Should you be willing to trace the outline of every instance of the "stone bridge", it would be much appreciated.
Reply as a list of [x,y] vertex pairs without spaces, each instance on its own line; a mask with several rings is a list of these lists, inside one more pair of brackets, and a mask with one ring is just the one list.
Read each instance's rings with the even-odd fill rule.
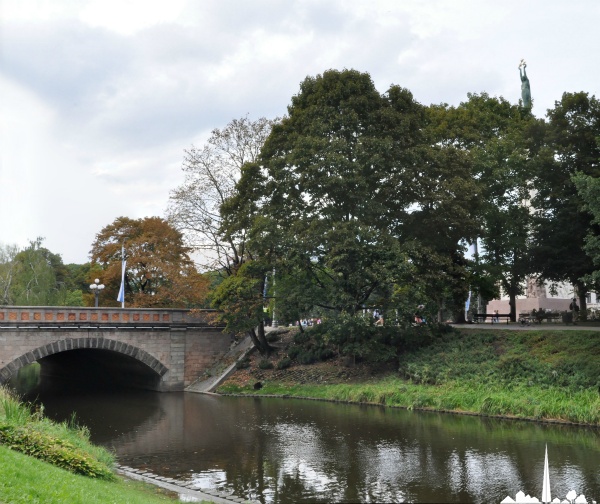
[[210,321],[215,313],[210,310],[193,311],[177,309],[163,309],[56,307],[0,307],[0,383],[5,383],[15,376],[20,368],[37,361],[41,363],[41,375],[67,380],[91,379],[112,382],[154,390],[169,391],[183,390],[194,381],[231,347],[232,337]]

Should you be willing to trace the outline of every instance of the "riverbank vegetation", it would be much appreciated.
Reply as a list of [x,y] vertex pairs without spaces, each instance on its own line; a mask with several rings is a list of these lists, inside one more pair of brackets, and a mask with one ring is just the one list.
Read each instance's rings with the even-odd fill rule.
[[[600,426],[600,338],[596,332],[582,330],[572,331],[451,330],[432,336],[428,344],[400,352],[397,362],[388,372],[378,373],[384,366],[383,362],[358,365],[370,367],[371,372],[355,380],[336,380],[334,376],[348,376],[339,370],[344,368],[344,359],[331,359],[328,364],[338,372],[320,376],[310,371],[311,365],[301,365],[297,358],[316,345],[310,337],[299,345],[291,339],[281,345],[280,351],[271,359],[275,362],[274,370],[258,369],[258,360],[248,368],[240,370],[217,390],[221,393],[251,394],[268,394],[376,404],[414,409],[428,409],[549,421],[573,422]],[[292,365],[285,369],[277,369],[277,361],[292,359]],[[260,389],[256,390],[256,381],[260,379]],[[345,364],[351,368],[353,364],[346,359]]]
[[78,503],[147,503],[173,501],[170,497],[156,495],[156,488],[118,478],[113,470],[114,456],[103,448],[93,445],[89,440],[89,431],[84,427],[78,426],[73,418],[71,422],[54,423],[43,416],[43,408],[34,409],[23,403],[7,389],[0,387],[0,475],[0,502],[21,503],[67,504]]

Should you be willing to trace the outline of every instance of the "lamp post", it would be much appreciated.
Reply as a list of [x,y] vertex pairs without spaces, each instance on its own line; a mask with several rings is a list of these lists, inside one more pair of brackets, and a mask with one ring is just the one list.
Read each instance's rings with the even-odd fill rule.
[[100,291],[104,289],[104,285],[99,283],[99,279],[95,279],[93,284],[90,284],[90,288],[94,294],[95,298],[95,307],[97,308],[99,304],[99,295]]

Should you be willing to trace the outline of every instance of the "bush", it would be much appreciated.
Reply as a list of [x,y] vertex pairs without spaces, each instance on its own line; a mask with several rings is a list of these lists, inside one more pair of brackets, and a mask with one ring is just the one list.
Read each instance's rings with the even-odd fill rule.
[[306,331],[304,332],[299,332],[294,335],[294,342],[298,345],[302,345],[306,343],[310,340],[310,336]]
[[335,352],[330,348],[322,348],[318,350],[318,359],[321,361],[325,361],[335,356]]
[[297,359],[300,364],[309,365],[307,364],[312,364],[317,361],[317,358],[312,351],[308,350],[302,350],[298,355]]
[[269,369],[273,369],[274,366],[272,362],[267,359],[261,359],[258,364],[258,366],[259,368],[264,370]]
[[241,360],[239,360],[236,364],[236,369],[240,370],[241,369],[245,369],[250,367],[250,359],[247,357],[246,357]]
[[287,357],[282,358],[277,364],[276,368],[279,370],[281,370],[286,369],[290,367],[292,363],[291,359]]
[[0,425],[0,443],[4,444],[10,448],[45,461],[74,473],[109,480],[115,479],[110,468],[77,449],[74,445],[68,442],[34,430],[30,427],[9,425]]
[[302,350],[302,347],[298,346],[292,346],[288,351],[288,357],[291,359],[295,359],[299,354]]

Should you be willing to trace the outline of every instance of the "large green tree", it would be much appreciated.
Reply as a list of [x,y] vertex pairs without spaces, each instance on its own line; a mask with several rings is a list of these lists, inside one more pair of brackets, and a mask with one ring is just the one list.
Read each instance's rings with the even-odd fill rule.
[[366,308],[382,311],[393,307],[394,284],[415,282],[414,275],[431,274],[430,294],[439,292],[441,283],[449,291],[455,289],[466,295],[463,268],[427,269],[427,258],[438,257],[442,265],[460,265],[464,257],[460,241],[474,234],[474,203],[477,193],[471,174],[468,156],[452,146],[440,145],[430,126],[428,111],[404,88],[393,86],[383,95],[378,92],[368,74],[350,70],[331,70],[315,77],[306,77],[288,109],[288,116],[274,127],[262,150],[258,163],[247,167],[238,186],[258,188],[254,199],[260,206],[258,217],[251,224],[252,249],[270,251],[278,276],[284,276],[276,296],[290,314],[289,298],[294,297],[300,305],[299,311],[308,311],[307,297],[302,292],[309,292],[314,306],[335,313],[357,314]]
[[263,184],[265,201],[263,212],[270,219],[270,225],[261,227],[256,242],[276,243],[277,272],[293,275],[315,294],[315,303],[323,309],[354,314],[366,307],[373,308],[373,294],[382,284],[397,281],[406,270],[406,255],[402,252],[397,232],[409,211],[410,204],[405,195],[412,191],[405,171],[419,162],[424,111],[407,90],[394,86],[384,96],[378,92],[368,74],[350,70],[340,71],[330,70],[319,76],[306,78],[301,84],[299,94],[293,97],[286,119],[274,127],[261,153]]
[[596,139],[600,136],[600,101],[584,92],[564,94],[547,113],[547,127],[543,147],[540,151],[535,182],[535,196],[532,201],[536,214],[533,251],[532,256],[534,267],[547,279],[559,282],[570,282],[575,286],[583,316],[586,312],[586,292],[594,286],[585,281],[595,269],[592,259],[585,251],[586,238],[590,231],[598,229],[591,214],[584,209],[584,203],[572,179],[576,173],[596,177],[600,176],[600,147]]
[[[527,111],[505,100],[484,94],[468,94],[468,100],[457,107],[436,107],[434,116],[439,137],[468,156],[472,165],[471,176],[477,183],[477,195],[471,206],[480,218],[476,236],[481,240],[480,253],[472,267],[474,274],[471,280],[478,290],[494,281],[499,282],[508,295],[512,320],[516,320],[516,296],[521,294],[524,280],[531,272],[529,257],[532,217],[529,203],[533,173],[533,157],[536,151],[535,139],[539,136],[540,123]],[[461,208],[468,208],[464,202],[457,202]]]

